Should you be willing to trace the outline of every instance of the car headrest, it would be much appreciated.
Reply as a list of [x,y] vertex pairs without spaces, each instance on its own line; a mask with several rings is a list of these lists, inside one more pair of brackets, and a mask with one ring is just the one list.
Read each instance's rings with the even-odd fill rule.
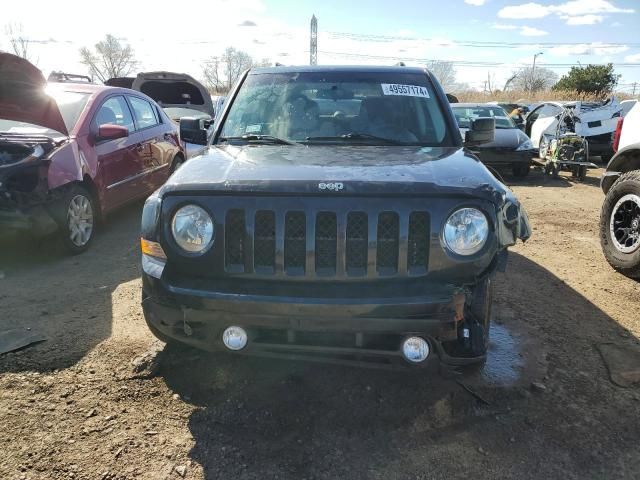
[[116,116],[114,112],[111,108],[106,106],[102,106],[99,111],[96,119],[98,126],[106,124],[116,124],[117,120]]

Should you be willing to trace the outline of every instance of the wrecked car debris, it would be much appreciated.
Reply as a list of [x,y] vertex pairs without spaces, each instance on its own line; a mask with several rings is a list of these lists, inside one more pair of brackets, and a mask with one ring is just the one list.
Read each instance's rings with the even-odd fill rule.
[[185,158],[178,140],[177,129],[148,97],[128,90],[83,83],[47,83],[39,70],[25,59],[6,53],[0,53],[0,227],[6,231],[17,231],[37,236],[58,232],[65,247],[72,253],[79,253],[88,249],[93,239],[99,219],[123,205],[147,195],[160,186]]

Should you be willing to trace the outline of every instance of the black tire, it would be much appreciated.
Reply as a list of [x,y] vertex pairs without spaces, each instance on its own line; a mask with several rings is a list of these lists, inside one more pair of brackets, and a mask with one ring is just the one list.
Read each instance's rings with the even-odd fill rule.
[[[634,196],[640,199],[640,169],[622,174],[609,190],[606,196],[602,207],[600,221],[600,236],[601,244],[605,258],[612,267],[621,273],[632,278],[640,278],[640,237],[634,240],[634,236],[615,238],[615,231],[622,232],[621,228],[632,228],[631,232],[640,235],[640,207],[637,200],[630,196]],[[615,229],[616,222],[614,220],[614,235],[611,231],[612,216],[617,214],[619,219],[619,229]],[[629,199],[623,202],[624,197]]]
[[[79,254],[89,249],[92,243],[96,233],[98,214],[97,202],[89,190],[80,184],[76,184],[66,189],[54,205],[52,214],[59,226],[59,235],[66,250],[73,255]],[[71,213],[75,210],[76,214]]]
[[513,164],[512,165],[512,173],[514,177],[519,178],[523,178],[529,175],[531,167],[531,163],[515,163]]

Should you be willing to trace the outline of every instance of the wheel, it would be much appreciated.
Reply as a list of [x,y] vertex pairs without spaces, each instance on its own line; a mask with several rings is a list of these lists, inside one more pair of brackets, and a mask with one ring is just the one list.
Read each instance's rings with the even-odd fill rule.
[[611,266],[623,274],[633,278],[640,278],[640,169],[623,174],[612,186],[606,196],[601,210],[600,227],[601,244],[605,257]]
[[542,136],[540,139],[539,144],[539,153],[538,157],[542,160],[546,160],[546,159],[548,152],[549,147],[549,143],[546,138],[546,137]]
[[183,157],[180,155],[176,155],[172,163],[170,170],[169,175],[171,175],[181,168],[185,161]]
[[530,171],[531,167],[530,163],[516,163],[512,164],[512,173],[514,177],[521,178],[528,176],[528,175]]
[[66,249],[72,254],[78,254],[87,250],[90,246],[95,235],[97,212],[96,203],[91,193],[84,187],[80,185],[74,185],[65,192],[55,206],[54,211],[54,216],[58,224],[62,241]]

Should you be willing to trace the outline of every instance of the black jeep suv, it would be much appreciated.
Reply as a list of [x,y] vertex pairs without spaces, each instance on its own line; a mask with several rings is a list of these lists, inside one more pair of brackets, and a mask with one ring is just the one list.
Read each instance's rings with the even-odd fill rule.
[[[189,161],[145,204],[142,222],[143,305],[147,325],[160,340],[182,342],[205,349],[318,360],[422,366],[430,356],[454,365],[484,360],[488,341],[494,271],[505,267],[508,246],[531,235],[526,214],[513,194],[465,148],[446,96],[433,76],[425,69],[401,67],[304,67],[256,68],[245,73],[229,96],[206,153]],[[465,137],[466,146],[493,140],[493,119],[475,119]],[[194,143],[207,143],[201,120],[184,118],[180,122],[182,139]]]

